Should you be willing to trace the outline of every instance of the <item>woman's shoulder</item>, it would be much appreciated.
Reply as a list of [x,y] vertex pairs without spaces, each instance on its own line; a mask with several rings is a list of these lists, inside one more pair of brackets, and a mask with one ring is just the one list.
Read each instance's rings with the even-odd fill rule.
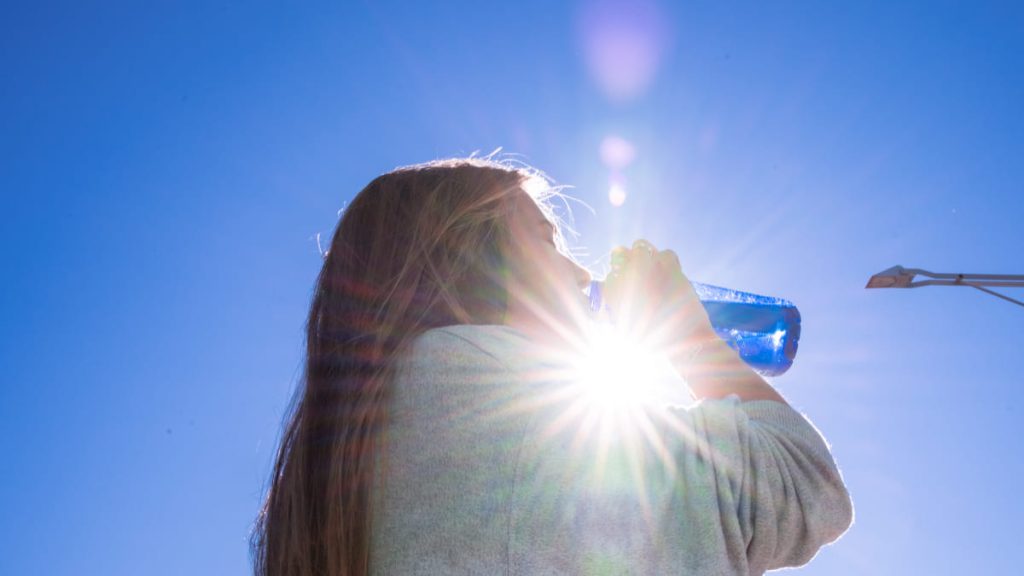
[[425,360],[431,362],[462,362],[475,359],[479,362],[496,362],[506,367],[515,366],[523,358],[529,356],[531,343],[527,337],[516,329],[503,325],[451,325],[431,329],[424,332],[413,341],[410,352],[413,360]]
[[461,325],[452,325],[429,329],[416,338],[418,342],[426,342],[441,345],[463,343],[485,349],[492,347],[513,346],[521,346],[529,342],[526,336],[521,332],[507,325],[472,325],[465,324]]
[[410,351],[413,358],[424,358],[442,362],[446,359],[473,357],[488,358],[504,364],[510,358],[523,354],[523,348],[528,342],[521,332],[509,326],[497,325],[478,325],[461,324],[428,329],[413,340]]

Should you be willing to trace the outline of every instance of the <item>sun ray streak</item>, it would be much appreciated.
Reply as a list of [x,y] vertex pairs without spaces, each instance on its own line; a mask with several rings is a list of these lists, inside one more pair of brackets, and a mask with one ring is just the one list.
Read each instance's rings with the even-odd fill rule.
[[717,462],[727,462],[726,458],[684,415],[686,405],[692,405],[693,398],[685,381],[677,375],[662,353],[610,326],[591,323],[574,358],[556,366],[547,366],[531,374],[538,382],[554,378],[563,384],[550,387],[532,400],[533,405],[555,409],[539,430],[539,442],[564,442],[567,460],[576,472],[583,474],[588,489],[627,495],[636,503],[642,521],[648,530],[656,531],[657,510],[664,498],[669,497],[679,473],[680,457],[686,451]]

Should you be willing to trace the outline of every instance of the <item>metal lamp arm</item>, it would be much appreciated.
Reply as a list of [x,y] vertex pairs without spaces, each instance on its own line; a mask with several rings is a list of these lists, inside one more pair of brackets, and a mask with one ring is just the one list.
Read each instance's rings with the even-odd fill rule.
[[905,269],[905,272],[934,279],[929,281],[913,282],[910,287],[930,285],[970,285],[1016,287],[1024,287],[1024,275],[977,274],[957,273],[934,273],[920,269]]
[[983,285],[996,286],[1024,287],[1024,281],[1015,283],[1011,282],[968,282],[958,279],[954,280],[929,280],[913,282],[907,286],[911,288],[934,285],[955,286],[964,286],[971,287],[1010,302],[1024,307],[1024,302],[1015,299],[1005,295],[983,287]]

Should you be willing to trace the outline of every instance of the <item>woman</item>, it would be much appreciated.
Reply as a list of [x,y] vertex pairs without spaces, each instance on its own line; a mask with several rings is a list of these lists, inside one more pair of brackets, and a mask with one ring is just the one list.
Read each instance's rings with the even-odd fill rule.
[[605,293],[622,331],[663,353],[700,402],[685,409],[621,401],[605,406],[588,400],[587,385],[571,367],[588,346],[589,316],[582,292],[591,276],[569,256],[548,199],[556,192],[534,171],[474,158],[406,167],[379,177],[358,194],[341,218],[317,282],[308,322],[306,372],[279,450],[269,493],[252,536],[256,575],[262,576],[401,574],[750,574],[806,563],[821,546],[838,538],[852,520],[851,502],[826,445],[815,429],[717,337],[674,255],[643,242],[615,250]]

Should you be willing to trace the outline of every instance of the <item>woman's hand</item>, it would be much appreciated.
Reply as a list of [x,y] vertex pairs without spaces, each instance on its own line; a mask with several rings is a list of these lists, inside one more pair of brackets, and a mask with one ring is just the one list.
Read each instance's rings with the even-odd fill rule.
[[682,271],[677,255],[671,250],[659,251],[647,240],[636,240],[630,249],[616,246],[611,255],[611,272],[605,280],[603,293],[616,325],[650,346],[672,354],[697,346],[709,338],[716,339],[706,312],[689,280]]
[[612,252],[612,271],[605,280],[603,292],[616,326],[646,345],[665,354],[680,375],[687,380],[690,389],[696,398],[720,398],[736,394],[742,401],[761,400],[786,401],[762,377],[755,372],[714,332],[707,314],[692,285],[682,271],[676,254],[670,250],[659,251],[646,240],[637,240],[630,249],[616,247]]

